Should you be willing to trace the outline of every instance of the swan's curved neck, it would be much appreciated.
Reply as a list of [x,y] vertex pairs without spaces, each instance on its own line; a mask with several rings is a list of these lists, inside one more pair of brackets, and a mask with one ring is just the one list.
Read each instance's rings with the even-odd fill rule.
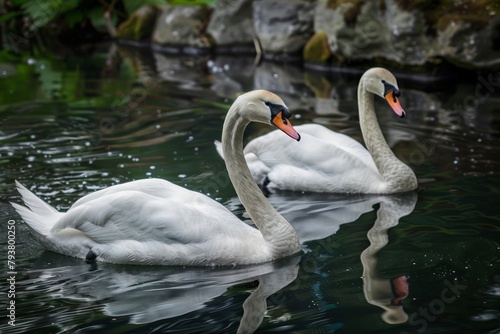
[[296,253],[300,250],[300,246],[296,232],[290,224],[279,214],[265,197],[253,179],[245,159],[243,152],[243,138],[244,130],[250,121],[241,116],[244,111],[239,104],[235,103],[228,112],[224,123],[222,137],[222,146],[227,170],[231,181],[241,202],[251,218],[260,231],[273,253],[274,258],[282,257]]
[[384,138],[377,119],[374,106],[374,94],[366,90],[362,82],[358,87],[358,103],[360,123],[361,130],[365,144],[372,156],[376,166],[384,181],[388,183],[388,187],[404,191],[416,188],[416,179],[415,175],[411,169],[397,158],[392,151]]

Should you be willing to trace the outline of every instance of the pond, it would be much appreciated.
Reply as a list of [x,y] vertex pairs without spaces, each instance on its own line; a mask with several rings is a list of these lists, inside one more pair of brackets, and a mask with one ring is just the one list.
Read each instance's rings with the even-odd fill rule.
[[[381,99],[375,102],[381,127],[394,153],[414,169],[419,181],[418,192],[388,196],[373,196],[279,192],[268,194],[269,201],[295,227],[301,239],[302,252],[293,257],[259,265],[222,268],[150,267],[93,263],[45,251],[8,202],[21,202],[13,182],[17,180],[62,212],[81,196],[119,183],[151,177],[161,178],[216,199],[243,220],[249,219],[227,177],[224,163],[215,150],[213,140],[219,140],[225,114],[237,93],[263,87],[280,95],[293,113],[293,124],[319,123],[361,141],[356,94],[361,68],[322,74],[297,65],[263,62],[256,66],[253,57],[168,55],[113,45],[102,45],[86,55],[24,59],[22,63],[2,64],[0,83],[0,162],[3,174],[0,183],[1,239],[3,269],[0,276],[8,294],[2,294],[2,333],[252,333],[499,333],[500,272],[499,268],[500,116],[499,72],[483,71],[461,78],[414,76],[394,70],[402,93],[400,100],[408,115],[403,120],[395,116]],[[8,268],[8,228],[15,225],[15,267]],[[253,125],[246,130],[246,141],[270,131],[270,127]],[[15,311],[6,309],[14,301]]]

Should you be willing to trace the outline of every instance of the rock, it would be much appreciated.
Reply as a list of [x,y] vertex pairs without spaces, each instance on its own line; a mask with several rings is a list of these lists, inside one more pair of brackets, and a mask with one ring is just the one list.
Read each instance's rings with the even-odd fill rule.
[[[392,56],[384,57],[402,64],[411,65],[423,65],[430,61],[434,61],[438,54],[434,36],[426,34],[428,27],[423,13],[419,11],[411,11],[401,10],[398,6],[391,2],[387,1],[387,8],[385,13],[379,12],[379,25],[388,24],[385,30],[388,35],[386,41],[389,43],[385,45],[387,51],[392,52]],[[383,58],[384,54],[379,52]]]
[[422,34],[425,28],[422,13],[411,13],[399,10],[395,4],[386,4],[382,6],[382,2],[374,1],[364,2],[342,2],[337,5],[330,1],[323,0],[318,3],[315,15],[315,30],[327,33],[331,52],[336,60],[343,63],[362,61],[379,57],[396,62],[404,62],[411,65],[423,65],[428,57],[422,56],[428,41]]
[[[446,1],[432,3],[426,2],[413,2],[397,1],[399,11],[404,11],[413,15],[418,14],[425,19],[419,32],[419,37],[429,39],[429,54],[433,57],[442,57],[453,63],[462,67],[476,68],[495,67],[500,66],[500,3],[496,0],[464,0],[460,1]],[[428,56],[427,61],[433,61]],[[387,4],[391,1],[386,0]]]
[[[175,5],[145,6],[133,13],[130,18],[118,27],[117,37],[124,40],[143,41],[151,38],[154,48],[177,53],[201,53],[213,50],[224,53],[243,53],[254,52],[253,41],[254,35],[259,40],[264,57],[275,59],[302,60],[309,62],[308,66],[325,67],[320,63],[342,65],[369,64],[373,66],[412,67],[416,72],[421,71],[428,73],[440,69],[447,75],[453,67],[450,63],[462,68],[500,68],[500,4],[499,0],[423,1],[387,0],[370,1],[366,0],[216,0],[214,9],[203,5],[183,6]],[[439,68],[435,64],[445,64]]]
[[302,0],[255,0],[253,3],[253,20],[255,32],[260,42],[264,53],[268,52],[273,53],[297,53],[301,52],[305,44],[314,33],[313,26],[314,2]]
[[160,13],[158,17],[152,37],[153,42],[160,46],[181,47],[187,47],[203,49],[211,47],[213,43],[211,41],[205,33],[205,28],[211,13],[210,7],[202,6],[196,6],[164,5],[159,7]]
[[[500,4],[494,1],[481,1],[465,0],[458,2],[412,2],[397,0],[365,1],[352,0],[320,0],[317,4],[314,17],[316,34],[325,33],[328,37],[328,44],[334,60],[341,63],[369,61],[381,59],[403,65],[418,66],[440,62],[442,57],[459,66],[475,68],[500,66]],[[317,62],[322,57],[313,59]]]
[[216,3],[207,27],[207,32],[213,39],[216,46],[220,46],[253,45],[253,38],[252,7],[252,0],[218,0]]
[[470,22],[461,21],[451,24],[444,30],[439,33],[439,40],[442,47],[442,55],[449,61],[460,67],[471,68],[496,68],[500,67],[500,20],[498,19],[488,23],[486,26],[478,30]]
[[131,15],[128,19],[118,26],[116,33],[116,37],[122,39],[138,41],[148,40],[150,39],[155,25],[157,13],[157,8],[151,5],[147,5],[140,8],[133,13]]

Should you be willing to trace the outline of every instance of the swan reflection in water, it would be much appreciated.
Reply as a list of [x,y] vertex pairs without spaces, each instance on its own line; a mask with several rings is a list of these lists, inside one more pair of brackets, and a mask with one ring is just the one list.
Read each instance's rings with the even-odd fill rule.
[[417,199],[417,194],[414,192],[404,194],[381,197],[380,206],[377,212],[377,218],[372,228],[369,230],[367,235],[371,245],[363,251],[360,257],[363,267],[363,289],[366,300],[371,304],[379,307],[383,309],[382,319],[389,324],[399,324],[408,321],[408,316],[403,309],[402,302],[409,294],[409,288],[406,275],[390,278],[384,278],[379,276],[376,269],[378,260],[377,253],[389,243],[388,230],[394,226],[398,225],[400,218],[409,215],[414,209]]
[[[342,224],[350,223],[356,221],[362,214],[373,211],[373,206],[380,202],[380,196],[371,195],[355,194],[313,193],[304,193],[284,191],[277,191],[268,195],[267,199],[285,219],[291,223],[298,236],[303,249],[308,247],[304,244],[310,241],[323,239],[336,233]],[[234,197],[224,205],[234,212],[241,210],[242,206],[237,197]],[[249,219],[249,217],[246,212],[242,215]]]
[[[103,313],[109,317],[128,317],[128,323],[140,326],[162,320],[157,326],[175,329],[175,325],[186,326],[185,319],[172,319],[181,316],[190,317],[188,313],[207,309],[203,313],[209,318],[227,317],[228,311],[226,302],[224,307],[210,305],[211,301],[227,292],[232,286],[258,281],[258,286],[243,303],[243,313],[238,329],[238,333],[252,333],[258,328],[263,320],[267,307],[266,299],[295,280],[298,274],[300,255],[261,264],[237,267],[216,267],[212,268],[200,267],[161,267],[127,266],[104,263],[99,263],[89,266],[77,260],[46,252],[39,259],[38,263],[49,263],[50,267],[30,270],[30,277],[21,283],[29,289],[44,289],[55,298],[85,302],[93,308],[86,321],[80,322],[79,329],[91,328],[95,326],[104,326],[95,314]],[[46,320],[59,325],[63,331],[75,329],[73,321],[69,325],[67,312],[49,314]],[[198,330],[206,329],[207,324],[198,319],[190,324]],[[210,321],[211,330],[218,326],[223,330],[228,323]],[[81,320],[82,313],[88,313],[79,307],[78,316]],[[231,318],[237,317],[235,313]]]
[[370,246],[362,252],[360,257],[363,268],[363,291],[367,302],[383,309],[382,319],[389,324],[399,324],[407,321],[408,317],[403,308],[402,301],[408,296],[409,290],[406,274],[391,279],[380,277],[377,271],[377,253],[389,243],[388,230],[398,224],[401,218],[412,213],[416,204],[418,196],[416,192],[391,195],[366,195],[322,194],[308,193],[302,194],[287,192],[278,192],[268,196],[269,200],[285,218],[292,223],[302,244],[306,242],[325,238],[336,233],[342,224],[354,222],[363,214],[373,210],[374,205],[379,204],[376,221],[367,234]]

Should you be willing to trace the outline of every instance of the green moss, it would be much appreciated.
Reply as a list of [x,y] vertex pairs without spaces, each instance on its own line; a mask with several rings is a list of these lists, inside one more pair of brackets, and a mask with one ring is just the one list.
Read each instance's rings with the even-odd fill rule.
[[328,38],[326,32],[318,32],[312,36],[306,44],[304,48],[304,52],[303,56],[305,61],[318,62],[325,62],[331,57],[331,52],[328,43]]

